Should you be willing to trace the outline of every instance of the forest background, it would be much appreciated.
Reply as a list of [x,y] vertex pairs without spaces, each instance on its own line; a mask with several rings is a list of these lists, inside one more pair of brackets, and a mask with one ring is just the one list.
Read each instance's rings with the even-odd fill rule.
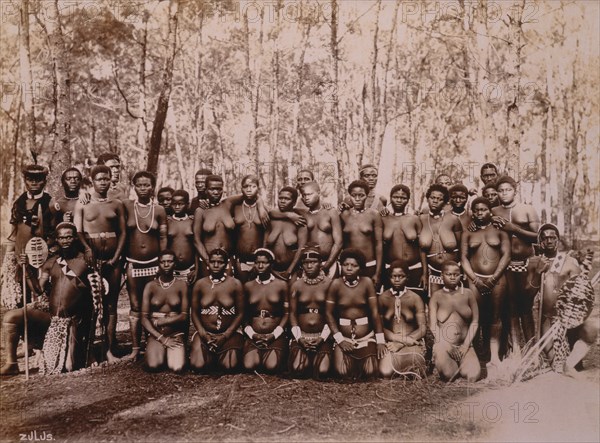
[[103,151],[117,152],[122,158],[125,180],[142,168],[156,172],[159,184],[193,191],[194,170],[206,166],[225,178],[227,194],[239,192],[241,176],[252,172],[260,175],[263,198],[273,205],[278,188],[294,182],[297,169],[309,167],[322,185],[325,199],[335,203],[364,162],[380,165],[379,191],[386,194],[395,183],[406,183],[413,191],[410,206],[420,208],[427,187],[438,173],[447,173],[470,188],[479,186],[479,167],[489,160],[519,180],[520,200],[535,205],[543,220],[555,223],[564,231],[568,247],[598,239],[599,142],[599,1],[505,1],[301,0],[297,1],[169,0],[2,0],[0,35],[1,112],[0,118],[2,238],[6,237],[10,205],[24,188],[20,168],[31,161],[51,167],[49,193],[60,195],[59,175],[71,164],[86,170]]

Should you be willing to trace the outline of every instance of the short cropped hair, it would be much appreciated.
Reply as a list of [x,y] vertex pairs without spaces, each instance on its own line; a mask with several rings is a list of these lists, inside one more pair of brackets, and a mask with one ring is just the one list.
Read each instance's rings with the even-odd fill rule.
[[216,255],[221,256],[225,262],[226,264],[229,260],[229,255],[227,251],[222,248],[214,248],[216,249],[212,249],[208,254],[209,259],[211,256]]
[[396,184],[398,185],[393,186],[390,192],[390,197],[398,191],[400,190],[404,192],[410,200],[411,194],[410,190],[407,185],[401,184]]
[[304,169],[300,169],[297,173],[297,176],[301,174],[302,173],[306,173],[310,174],[312,180],[314,181],[314,174],[312,170],[305,168]]
[[517,185],[516,181],[511,177],[507,175],[503,175],[503,176],[498,177],[495,182],[495,186],[496,190],[498,189],[501,184],[506,183],[510,184],[515,190],[517,186]]
[[480,175],[482,175],[485,168],[486,169],[494,169],[497,174],[498,172],[498,170],[497,166],[493,163],[488,162],[483,164],[480,169]]
[[156,182],[157,180],[155,175],[149,171],[143,170],[144,171],[139,171],[135,173],[131,181],[134,186],[135,186],[136,181],[140,178],[146,178],[150,179],[152,187],[156,187]]
[[407,276],[409,272],[408,267],[408,266],[401,261],[399,260],[394,260],[390,265],[389,269],[388,269],[390,276],[394,269],[402,269]]
[[167,186],[166,187],[162,187],[157,191],[157,195],[164,192],[168,192],[172,194],[173,194],[175,190],[171,187]]
[[353,248],[348,248],[343,250],[340,254],[340,262],[342,265],[347,258],[352,258],[356,260],[362,270],[366,264],[366,258],[364,254],[359,249]]
[[432,184],[427,190],[426,194],[426,198],[429,198],[432,192],[436,191],[442,193],[443,195],[444,201],[446,204],[449,200],[449,192],[447,188],[446,188],[442,185],[436,184]]
[[205,168],[200,168],[202,169],[197,170],[195,174],[195,176],[202,175],[212,175],[212,170]]
[[184,197],[184,200],[186,204],[189,203],[190,199],[189,193],[186,191],[182,189],[178,189],[178,190],[173,191],[172,195],[173,199],[175,197]]
[[444,261],[441,267],[441,271],[443,271],[450,267],[456,267],[460,269],[460,268],[459,264],[455,261],[451,260],[446,260],[448,261]]
[[283,192],[289,192],[291,195],[293,204],[294,203],[296,203],[298,198],[298,191],[296,188],[289,186],[284,186],[279,190],[279,194],[281,194]]
[[365,192],[367,195],[369,192],[369,187],[367,183],[363,180],[356,180],[352,182],[351,182],[347,189],[349,194],[350,192],[351,194],[352,189],[357,188],[362,188]]
[[119,161],[117,162],[121,163],[120,156],[114,153],[107,152],[102,154],[98,156],[97,161],[97,165],[105,165],[107,161],[114,160]]
[[222,177],[218,175],[211,174],[206,177],[205,182],[206,187],[208,187],[209,182],[214,181],[214,182],[218,182],[223,184],[224,182]]
[[103,164],[99,164],[94,166],[93,166],[90,171],[90,178],[93,180],[97,174],[102,173],[106,173],[111,177],[113,176],[109,167]]
[[485,204],[491,211],[492,207],[492,203],[486,198],[482,197],[476,197],[471,203],[471,210],[473,211],[476,205],[479,204]]
[[467,187],[460,183],[452,186],[451,186],[448,191],[451,196],[453,192],[463,192],[468,195],[468,191]]

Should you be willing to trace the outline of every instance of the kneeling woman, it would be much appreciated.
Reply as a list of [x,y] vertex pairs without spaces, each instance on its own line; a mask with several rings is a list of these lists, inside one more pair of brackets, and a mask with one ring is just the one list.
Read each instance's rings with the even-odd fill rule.
[[391,288],[380,295],[379,300],[379,308],[382,318],[387,347],[389,351],[379,363],[380,374],[384,377],[390,377],[394,372],[402,374],[414,373],[420,376],[425,374],[426,367],[424,338],[426,330],[425,306],[420,296],[406,288],[409,272],[408,267],[400,261],[393,261],[390,266],[389,271]]
[[235,370],[241,360],[241,354],[244,342],[243,336],[237,332],[243,318],[243,294],[241,282],[225,274],[229,259],[228,253],[223,249],[218,248],[210,251],[208,255],[208,264],[209,275],[197,281],[193,287],[192,296],[192,320],[196,330],[192,340],[192,348],[190,358],[192,369],[201,370],[216,363],[224,370]]
[[185,346],[183,339],[188,324],[188,309],[189,305],[186,282],[175,279],[173,273],[175,266],[175,253],[170,250],[165,250],[160,253],[158,262],[159,266],[158,277],[147,284],[144,289],[142,303],[142,324],[149,334],[146,347],[145,362],[148,369],[153,370],[161,369],[166,364],[172,371],[181,371],[185,363]]
[[472,341],[478,329],[479,317],[477,302],[473,293],[470,289],[462,287],[458,288],[461,276],[460,269],[457,263],[453,261],[447,261],[442,266],[443,288],[433,293],[429,304],[430,327],[435,337],[435,343],[433,347],[433,359],[441,379],[452,381],[459,375],[473,382],[479,378],[480,372],[480,364],[472,346]]
[[378,370],[377,360],[382,358],[388,351],[386,347],[381,321],[378,311],[377,299],[372,280],[368,277],[360,276],[365,266],[365,257],[361,251],[356,249],[346,249],[340,254],[341,276],[333,281],[327,293],[327,313],[328,323],[336,343],[334,351],[334,363],[336,371],[340,376],[357,378],[362,376],[369,377],[376,375]]
[[244,292],[246,303],[246,311],[247,325],[244,330],[248,337],[244,345],[244,367],[249,370],[255,370],[259,368],[273,373],[279,369],[287,347],[287,342],[283,328],[287,322],[289,314],[288,294],[287,283],[282,280],[275,278],[271,271],[271,267],[275,257],[269,249],[260,248],[255,251],[255,266],[258,276],[244,284]]
[[325,314],[326,295],[332,280],[324,274],[321,263],[322,258],[318,247],[308,247],[303,250],[301,257],[303,273],[301,278],[295,281],[291,286],[290,305],[290,318],[291,330],[294,337],[290,344],[290,356],[289,363],[291,372],[302,376],[312,369],[313,377],[317,379],[328,374],[330,366],[331,353],[333,349],[329,326],[328,327]]

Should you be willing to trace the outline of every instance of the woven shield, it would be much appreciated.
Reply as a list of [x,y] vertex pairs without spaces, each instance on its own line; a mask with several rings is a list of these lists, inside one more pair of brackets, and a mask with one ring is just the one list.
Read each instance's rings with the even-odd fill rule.
[[40,237],[32,237],[27,243],[25,247],[25,252],[28,258],[29,264],[35,268],[40,268],[48,258],[48,248],[46,242]]

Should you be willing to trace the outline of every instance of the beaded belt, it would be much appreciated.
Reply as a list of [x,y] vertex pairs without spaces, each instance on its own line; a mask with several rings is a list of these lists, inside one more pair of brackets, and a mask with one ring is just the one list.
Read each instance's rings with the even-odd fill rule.
[[98,233],[86,233],[85,235],[90,238],[92,239],[96,239],[101,238],[99,239],[110,238],[116,238],[117,234],[114,232],[102,232]]
[[519,273],[523,273],[527,272],[527,267],[529,262],[529,259],[524,260],[512,260],[506,269],[512,272]]
[[178,280],[187,280],[188,276],[194,271],[195,267],[195,265],[191,265],[188,269],[180,270],[174,270],[174,278]]
[[140,261],[127,257],[126,260],[128,261],[132,271],[132,278],[149,277],[154,277],[158,272],[158,258],[154,258],[150,260],[146,261]]

